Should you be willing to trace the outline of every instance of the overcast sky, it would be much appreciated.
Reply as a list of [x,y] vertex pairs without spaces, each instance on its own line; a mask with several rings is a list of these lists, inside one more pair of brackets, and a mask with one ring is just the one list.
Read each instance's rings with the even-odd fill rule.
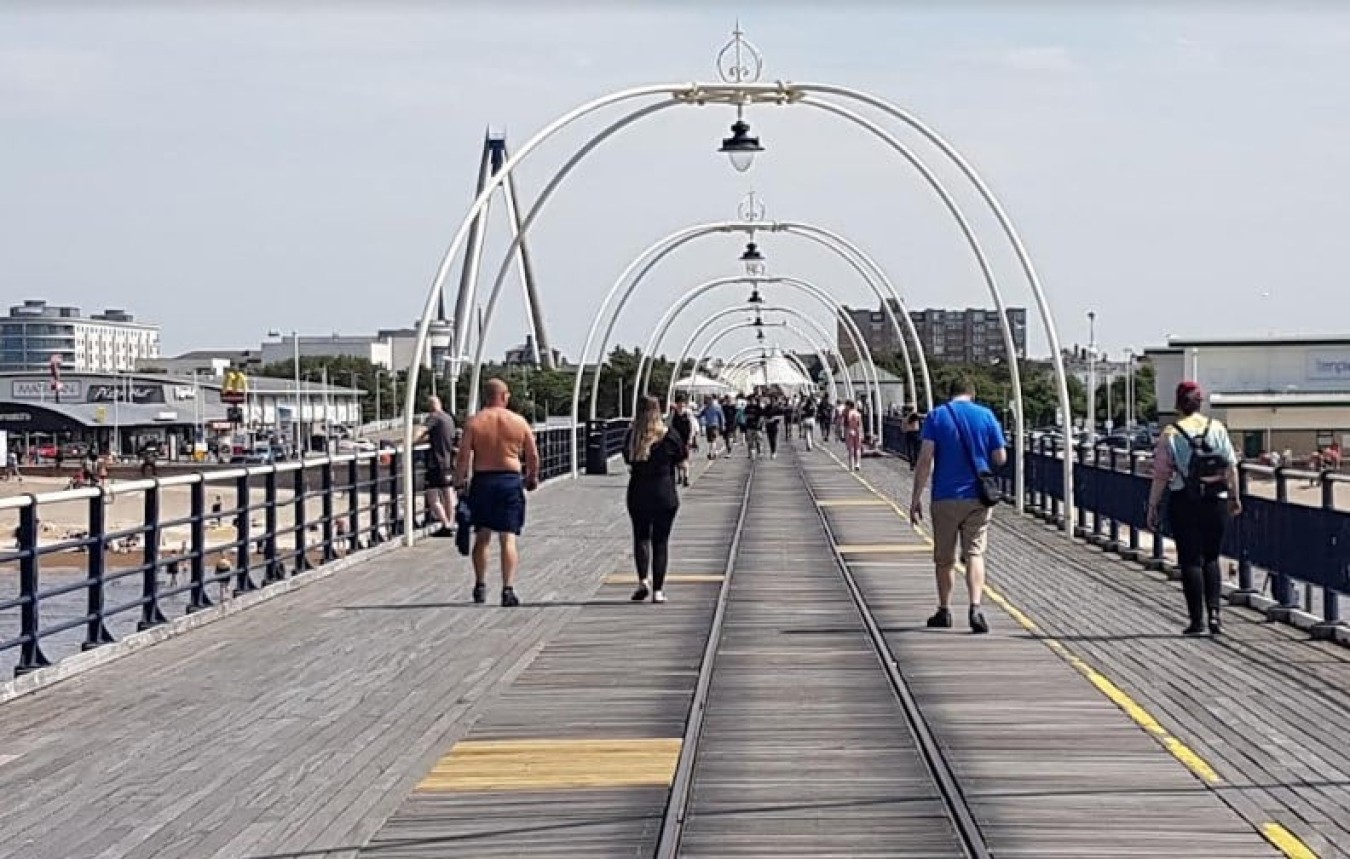
[[[504,128],[514,146],[568,108],[617,88],[643,83],[710,79],[736,13],[766,58],[765,79],[828,81],[871,90],[912,109],[955,143],[987,178],[1018,225],[1041,274],[1063,342],[1087,342],[1086,311],[1097,311],[1099,341],[1110,350],[1161,344],[1167,334],[1346,333],[1344,234],[1350,221],[1350,15],[1327,3],[1266,13],[1251,5],[1018,4],[564,3],[301,5],[232,4],[64,4],[0,1],[0,271],[6,304],[37,297],[93,309],[121,307],[163,326],[164,350],[256,346],[270,326],[310,334],[370,332],[415,321],[440,258],[471,199],[484,127]],[[913,307],[988,306],[984,284],[952,221],[925,185],[886,146],[819,110],[757,107],[747,117],[767,148],[749,174],[737,175],[715,148],[734,117],[728,108],[672,108],[602,145],[559,190],[530,235],[542,300],[554,342],[575,360],[600,298],[627,263],[653,240],[690,223],[730,218],[752,185],[776,219],[811,221],[846,234],[877,256]],[[653,273],[623,320],[626,343],[639,342],[682,288],[737,272],[738,239],[721,235],[686,246]],[[876,304],[853,272],[818,247],[784,237],[764,237],[771,273],[810,278],[852,305]],[[1033,307],[1032,352],[1046,343],[1027,287],[988,218],[951,169],[940,169],[979,226],[1011,304]],[[619,114],[610,113],[540,149],[521,169],[519,186],[527,205],[576,146]],[[524,338],[520,291],[514,278],[488,344],[493,355]],[[709,294],[674,327],[666,351],[675,352],[701,318],[744,298],[741,286]],[[508,230],[498,207],[483,276],[495,275]],[[769,297],[827,319],[818,305],[771,289]],[[724,340],[729,351],[750,342],[746,334]]]

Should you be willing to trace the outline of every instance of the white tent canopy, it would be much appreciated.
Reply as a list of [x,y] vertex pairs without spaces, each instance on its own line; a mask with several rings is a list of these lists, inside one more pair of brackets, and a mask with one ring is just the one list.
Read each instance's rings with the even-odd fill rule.
[[732,386],[720,381],[701,374],[695,374],[678,380],[674,384],[675,389],[692,395],[729,393],[735,390]]
[[750,393],[757,387],[777,387],[788,392],[799,392],[814,389],[816,386],[810,378],[802,373],[798,366],[783,356],[779,349],[767,350],[767,356],[763,361],[729,368],[720,373],[721,381],[743,393]]

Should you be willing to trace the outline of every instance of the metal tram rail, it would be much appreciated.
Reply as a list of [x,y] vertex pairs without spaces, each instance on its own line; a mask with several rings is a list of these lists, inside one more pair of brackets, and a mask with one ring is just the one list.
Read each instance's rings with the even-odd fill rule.
[[[786,450],[798,482],[817,514],[829,548],[857,612],[859,630],[863,631],[903,715],[906,728],[934,789],[925,799],[939,799],[963,854],[970,859],[988,859],[990,852],[947,756],[937,741],[863,593],[838,548],[832,529],[795,451]],[[753,463],[743,491],[734,540],[729,547],[725,570],[686,725],[686,729],[655,854],[658,859],[672,859],[680,854],[681,842],[691,817],[690,809],[695,783],[695,769],[699,754],[713,676],[717,670],[716,657],[726,624],[728,597],[739,558],[757,465]]]

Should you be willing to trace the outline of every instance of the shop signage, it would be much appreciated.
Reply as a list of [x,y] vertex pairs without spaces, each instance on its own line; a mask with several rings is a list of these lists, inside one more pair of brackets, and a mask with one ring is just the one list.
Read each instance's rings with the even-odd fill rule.
[[1307,379],[1315,381],[1340,381],[1350,383],[1350,351],[1315,350],[1308,353],[1306,373]]
[[[53,387],[53,380],[45,379],[16,379],[11,382],[11,398],[17,400],[55,400],[56,396]],[[62,399],[68,401],[81,399],[83,384],[79,381],[65,380],[60,382]]]
[[158,384],[124,383],[111,383],[89,384],[88,389],[87,401],[91,403],[105,403],[120,402],[138,404],[159,404],[165,402],[163,386]]
[[14,411],[10,412],[0,412],[0,423],[20,423],[32,421],[33,417],[30,412],[22,411]]

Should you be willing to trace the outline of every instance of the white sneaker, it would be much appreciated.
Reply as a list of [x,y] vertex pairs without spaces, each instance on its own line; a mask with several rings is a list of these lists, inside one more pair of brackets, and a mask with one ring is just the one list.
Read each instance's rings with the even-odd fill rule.
[[653,592],[652,599],[654,603],[666,603],[666,598],[662,590],[657,590]]

